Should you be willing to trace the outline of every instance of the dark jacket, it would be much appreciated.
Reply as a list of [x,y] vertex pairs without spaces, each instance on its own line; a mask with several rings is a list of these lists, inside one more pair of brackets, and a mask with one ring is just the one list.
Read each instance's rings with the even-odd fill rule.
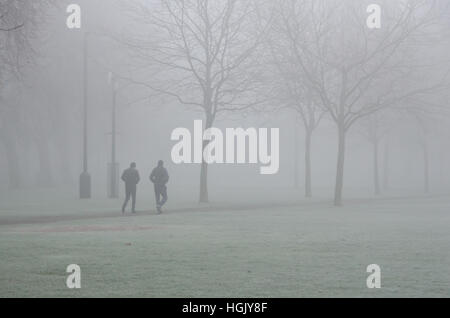
[[140,179],[139,172],[134,168],[127,168],[123,173],[121,178],[125,183],[127,187],[131,186],[135,186],[139,183]]
[[168,182],[169,178],[169,176],[167,170],[163,166],[159,166],[155,168],[154,168],[150,176],[150,180],[156,185],[164,185]]

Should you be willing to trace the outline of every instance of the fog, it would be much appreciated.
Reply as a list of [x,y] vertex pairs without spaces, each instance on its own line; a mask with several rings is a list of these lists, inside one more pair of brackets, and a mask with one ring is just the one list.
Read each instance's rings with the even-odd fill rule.
[[[200,307],[213,316],[214,297],[263,298],[272,312],[287,306],[271,303],[270,297],[448,297],[450,276],[450,1],[444,0],[0,0],[0,297],[176,297],[182,300],[168,303],[156,300],[151,310],[160,306],[164,312],[198,312]],[[232,302],[218,302],[217,311],[238,313]],[[183,297],[198,298],[186,302]]]
[[[116,91],[116,160],[119,164],[118,194],[123,197],[123,186],[119,176],[134,161],[141,175],[140,195],[153,195],[148,176],[161,158],[170,174],[169,188],[173,201],[179,195],[192,202],[209,201],[233,202],[233,194],[248,195],[248,200],[257,203],[261,194],[291,192],[300,200],[306,196],[319,197],[341,206],[351,197],[446,195],[450,193],[449,100],[449,5],[444,1],[378,1],[382,7],[381,28],[370,29],[366,24],[368,1],[250,1],[214,1],[205,6],[203,1],[188,1],[183,9],[182,2],[93,0],[77,1],[81,9],[81,28],[70,29],[66,24],[69,14],[66,10],[71,1],[38,1],[31,8],[24,4],[14,16],[2,20],[1,46],[0,159],[0,190],[6,201],[9,193],[43,188],[68,191],[75,197],[79,197],[79,177],[83,169],[83,109],[84,83],[87,89],[87,169],[91,177],[92,197],[106,198],[108,191],[108,165],[111,161],[113,89]],[[227,128],[279,128],[279,169],[276,174],[262,175],[259,171],[260,164],[209,164],[204,188],[200,188],[202,164],[174,164],[171,157],[171,149],[177,142],[170,139],[174,128],[184,127],[192,131],[195,119],[201,119],[208,127]],[[338,150],[345,134],[343,170],[343,202],[338,198],[339,178]],[[310,133],[310,185],[306,184],[305,152]],[[216,78],[208,77],[207,56],[216,60],[210,65]],[[86,75],[83,68],[84,39],[86,33]],[[208,30],[202,17],[209,17],[212,25]],[[205,36],[205,48],[196,36]],[[25,26],[6,30],[23,22]],[[221,84],[219,76],[226,76]],[[209,197],[202,192],[209,189]]]

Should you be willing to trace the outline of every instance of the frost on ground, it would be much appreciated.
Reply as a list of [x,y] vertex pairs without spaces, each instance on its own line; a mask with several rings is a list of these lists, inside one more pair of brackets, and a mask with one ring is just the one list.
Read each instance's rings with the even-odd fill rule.
[[[16,211],[2,206],[0,217],[0,296],[51,297],[338,297],[450,297],[450,197],[402,198],[398,197],[373,200],[356,199],[347,201],[343,208],[335,208],[326,200],[292,202],[288,204],[268,204],[264,206],[239,205],[227,207],[221,204],[197,207],[192,203],[190,207],[174,206],[162,215],[156,215],[151,211],[141,211],[136,215],[121,216],[111,201],[80,202],[71,207],[63,204],[47,209],[35,203]],[[367,289],[366,284],[366,266],[374,263],[381,266],[382,289]],[[81,266],[81,289],[73,290],[66,287],[66,266],[74,263]],[[70,217],[55,219],[58,210]],[[89,216],[85,207],[93,206]],[[44,221],[35,222],[44,216]]]

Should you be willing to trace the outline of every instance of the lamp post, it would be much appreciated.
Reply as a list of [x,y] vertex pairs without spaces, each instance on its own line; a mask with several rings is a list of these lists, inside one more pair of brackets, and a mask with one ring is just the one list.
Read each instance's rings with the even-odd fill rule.
[[113,72],[109,72],[109,82],[111,86],[112,90],[112,109],[111,114],[112,124],[112,128],[111,132],[112,136],[111,141],[112,139],[111,148],[111,161],[109,165],[109,169],[108,196],[110,198],[118,198],[118,181],[119,165],[116,161],[116,107],[117,87]]
[[86,31],[83,35],[83,170],[80,175],[79,186],[79,191],[80,199],[87,199],[91,198],[91,177],[88,171],[88,151],[87,147],[88,139],[88,95],[87,97],[88,82],[87,84],[88,78],[87,74],[88,68],[88,34]]

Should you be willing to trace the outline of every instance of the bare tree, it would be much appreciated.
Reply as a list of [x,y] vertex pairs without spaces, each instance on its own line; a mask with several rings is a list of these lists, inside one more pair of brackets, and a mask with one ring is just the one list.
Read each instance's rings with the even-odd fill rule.
[[[228,111],[242,110],[253,107],[261,102],[257,95],[259,75],[258,71],[259,61],[256,55],[264,33],[264,27],[255,25],[260,21],[257,8],[254,1],[228,0],[224,1],[192,0],[188,1],[176,0],[161,0],[154,5],[141,1],[133,5],[126,3],[128,10],[141,26],[146,28],[143,35],[126,42],[144,63],[146,70],[151,69],[153,78],[139,78],[138,74],[133,74],[133,81],[144,85],[157,94],[172,97],[175,102],[203,112],[205,119],[204,129],[210,128],[218,116]],[[205,161],[201,165],[199,202],[209,202],[207,182],[208,165]],[[205,140],[203,149],[209,144]]]
[[[271,24],[271,29],[266,38],[265,42],[267,49],[270,53],[267,59],[267,65],[271,67],[271,80],[266,83],[272,88],[265,91],[273,95],[270,107],[280,110],[286,109],[293,110],[296,114],[292,117],[304,128],[304,185],[305,197],[312,197],[312,192],[311,145],[313,133],[318,126],[325,113],[324,109],[320,105],[318,97],[310,86],[309,82],[304,78],[301,65],[299,65],[295,55],[296,53],[288,40],[284,37],[279,35],[285,32],[283,23],[280,24],[280,15],[275,14],[275,22]],[[295,148],[294,161],[295,185],[298,185],[298,137],[297,123],[295,123],[294,130],[294,150]]]
[[319,98],[337,128],[338,142],[337,164],[334,205],[342,205],[342,193],[344,181],[344,172],[346,137],[349,130],[357,121],[378,111],[401,102],[410,97],[435,89],[436,84],[410,86],[409,78],[419,70],[415,46],[423,45],[436,20],[436,12],[432,1],[408,1],[402,2],[382,1],[382,7],[391,13],[383,17],[383,27],[378,30],[370,30],[366,25],[366,9],[369,2],[349,0],[345,1],[281,1],[280,20],[284,28],[280,35],[285,37],[294,53],[303,75]]
[[[318,103],[317,99],[314,99],[314,92],[308,89],[299,74],[302,74],[295,67],[295,61],[291,62],[287,56],[281,57],[276,55],[273,49],[273,62],[275,65],[279,79],[278,83],[274,78],[269,84],[277,88],[276,92],[278,108],[283,109],[291,109],[296,113],[295,120],[300,122],[304,130],[304,177],[305,175],[304,185],[305,197],[310,198],[312,194],[311,142],[313,133],[318,126],[325,113]],[[298,132],[295,128],[294,148],[297,149],[298,136]],[[284,54],[287,51],[281,46],[277,46]],[[295,160],[298,159],[296,154]],[[296,175],[299,172],[295,171]]]
[[2,0],[0,4],[0,94],[1,98],[0,103],[0,139],[3,145],[8,165],[9,185],[14,188],[20,186],[20,171],[19,167],[18,138],[21,134],[18,130],[21,117],[20,111],[16,102],[6,95],[16,92],[13,84],[19,82],[22,69],[29,64],[36,55],[33,49],[32,40],[36,38],[43,13],[51,1],[46,0],[28,1]]
[[[381,194],[381,188],[386,189],[388,178],[388,149],[387,147],[388,143],[387,138],[393,129],[395,123],[398,119],[395,112],[385,110],[383,111],[377,112],[362,119],[359,124],[360,131],[370,144],[372,148],[373,181],[374,193],[377,196]],[[383,166],[383,183],[380,182],[380,164],[379,160],[380,154],[380,143],[385,140],[385,144]]]
[[414,127],[416,130],[417,136],[414,140],[419,146],[422,153],[423,181],[423,190],[425,194],[429,194],[431,190],[430,160],[432,152],[432,146],[431,142],[433,135],[436,136],[436,134],[439,130],[440,123],[447,123],[443,120],[448,120],[449,113],[438,112],[440,113],[423,111],[417,109],[415,110],[409,110],[407,114]]

